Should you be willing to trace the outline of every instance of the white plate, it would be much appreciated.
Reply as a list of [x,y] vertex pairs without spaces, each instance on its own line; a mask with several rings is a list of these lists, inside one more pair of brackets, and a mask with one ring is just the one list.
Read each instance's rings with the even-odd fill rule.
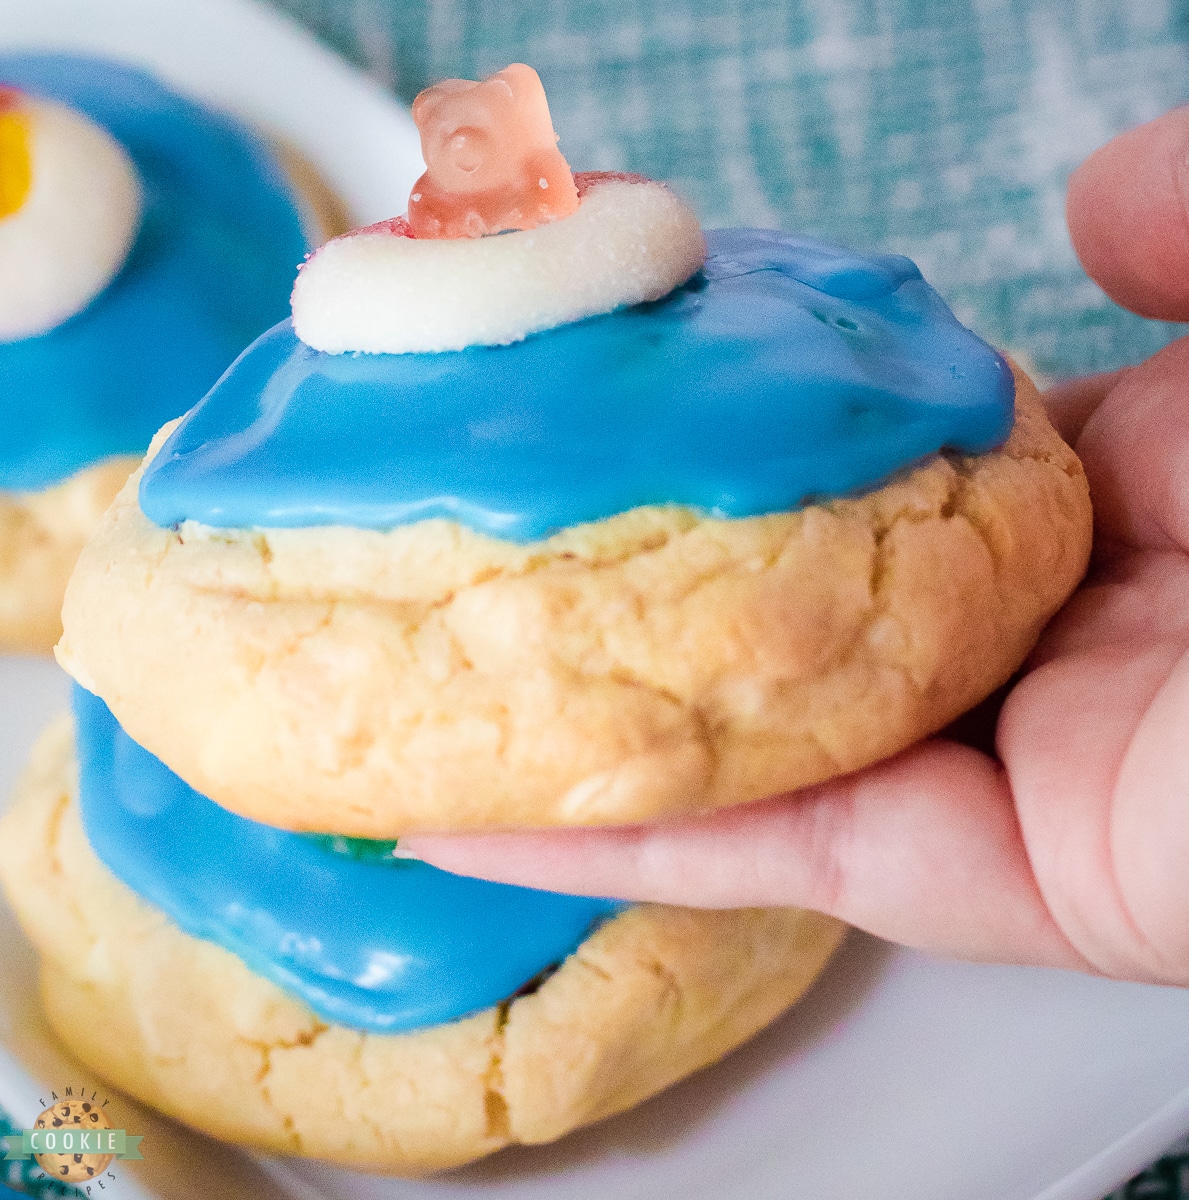
[[249,0],[0,0],[0,49],[79,50],[141,64],[187,94],[245,118],[261,130],[281,136],[298,149],[340,196],[360,225],[382,220],[404,211],[412,184],[423,169],[417,132],[408,113],[385,92],[286,18]]
[[[855,936],[801,1006],[734,1056],[635,1110],[549,1147],[507,1151],[482,1164],[421,1184],[370,1178],[312,1164],[241,1158],[138,1112],[150,1157],[171,1167],[139,1177],[163,1198],[285,1195],[310,1200],[634,1200],[754,1200],[771,1197],[827,1200],[1096,1200],[1189,1128],[1189,992],[1098,981],[1066,973],[939,962]],[[96,50],[147,64],[168,80],[285,136],[319,168],[364,223],[398,211],[420,166],[415,132],[400,106],[285,20],[244,0],[0,0],[0,48],[35,46]],[[78,1070],[56,1050],[36,1015],[33,956],[10,915],[0,907],[0,1080],[0,1107],[31,1120],[42,1092]],[[47,662],[0,658],[0,796],[5,796],[36,732],[66,701],[65,679]],[[134,1200],[145,1195],[126,1168],[108,1195]]]

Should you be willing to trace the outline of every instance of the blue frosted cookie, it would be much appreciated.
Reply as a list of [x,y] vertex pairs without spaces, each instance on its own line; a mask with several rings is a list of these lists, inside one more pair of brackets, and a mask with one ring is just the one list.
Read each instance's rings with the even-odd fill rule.
[[704,265],[666,295],[499,344],[436,352],[333,353],[313,348],[285,321],[254,342],[196,407],[155,441],[142,475],[122,493],[82,558],[67,598],[61,662],[108,703],[127,731],[205,795],[243,815],[284,827],[384,838],[418,829],[627,823],[739,804],[820,781],[889,756],[946,724],[1008,678],[1085,570],[1091,529],[1087,489],[1078,461],[1047,424],[1033,385],[956,320],[908,259],[855,253],[771,230],[710,231]]
[[71,1051],[119,1089],[209,1134],[265,1150],[325,1158],[359,1169],[414,1175],[453,1166],[513,1143],[541,1143],[628,1107],[725,1054],[801,996],[842,938],[843,926],[832,918],[794,909],[711,912],[580,899],[467,880],[391,854],[388,847],[280,832],[233,816],[196,794],[121,732],[99,699],[76,698],[75,724],[63,720],[43,736],[0,828],[0,881],[42,960],[42,993],[48,1020]]
[[240,123],[176,94],[141,69],[72,54],[0,54],[0,258],[0,648],[48,648],[56,640],[62,589],[82,542],[161,424],[192,407],[246,343],[286,315],[294,270],[323,230],[271,147]]

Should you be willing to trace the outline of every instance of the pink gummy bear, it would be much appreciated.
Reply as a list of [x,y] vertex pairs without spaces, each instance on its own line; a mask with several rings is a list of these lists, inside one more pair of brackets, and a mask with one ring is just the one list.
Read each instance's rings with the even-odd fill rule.
[[482,82],[448,78],[419,93],[411,110],[420,131],[427,171],[413,187],[407,216],[414,238],[470,238],[516,229],[526,229],[571,215],[578,207],[578,194],[568,165],[558,149],[545,94],[537,72],[523,64],[513,64]]

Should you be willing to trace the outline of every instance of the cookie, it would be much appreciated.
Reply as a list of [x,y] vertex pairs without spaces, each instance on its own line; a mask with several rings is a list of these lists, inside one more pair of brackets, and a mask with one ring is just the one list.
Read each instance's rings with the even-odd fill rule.
[[799,910],[696,911],[649,905],[632,908],[600,927],[537,988],[470,1017],[408,1034],[374,1035],[328,1024],[220,947],[188,936],[117,880],[93,855],[78,818],[71,725],[64,719],[43,735],[0,831],[0,877],[42,959],[43,997],[51,1024],[73,1052],[115,1086],[206,1132],[266,1149],[325,1158],[370,1170],[416,1174],[459,1164],[512,1143],[538,1143],[622,1110],[722,1055],[771,1020],[802,994],[842,937],[835,920]]
[[428,168],[409,201],[433,208],[428,239],[411,215],[347,234],[311,257],[293,289],[293,319],[264,333],[178,425],[164,429],[81,558],[65,600],[59,662],[108,705],[128,734],[204,795],[235,812],[274,826],[384,840],[414,831],[630,823],[712,810],[807,786],[888,757],[945,725],[1010,677],[1087,566],[1091,526],[1087,486],[1077,459],[1049,426],[1031,381],[960,324],[907,258],[859,253],[774,230],[703,230],[673,191],[640,177],[578,174],[565,189],[540,81],[521,64],[481,84],[447,80],[418,104]]
[[0,492],[0,653],[16,651],[50,652],[61,633],[60,610],[65,587],[83,544],[98,525],[101,516],[137,465],[136,457],[125,456],[108,459],[93,467],[82,469],[61,483],[35,492]]
[[344,226],[324,186],[289,150],[275,150],[235,122],[182,98],[139,69],[73,54],[0,54],[0,394],[0,650],[49,650],[58,635],[62,591],[79,546],[161,423],[195,403],[247,341],[284,315],[293,270],[311,245]]
[[718,519],[675,505],[642,507],[521,545],[441,519],[382,531],[340,527],[241,530],[153,524],[141,510],[134,475],[83,552],[66,596],[59,660],[82,684],[103,697],[127,731],[201,792],[243,815],[275,825],[378,838],[424,829],[629,823],[744,803],[859,769],[938,730],[1009,678],[1085,570],[1092,532],[1088,490],[1078,459],[1050,427],[1031,381],[1016,372],[1015,425],[1002,448],[977,456],[941,454],[868,494],[745,519]]

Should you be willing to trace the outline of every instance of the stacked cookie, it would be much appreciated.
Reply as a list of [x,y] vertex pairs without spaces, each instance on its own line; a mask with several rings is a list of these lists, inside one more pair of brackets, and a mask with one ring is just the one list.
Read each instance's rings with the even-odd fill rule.
[[520,67],[479,85],[450,80],[419,107],[432,187],[419,183],[441,227],[499,236],[426,239],[400,219],[331,242],[302,271],[289,321],[257,340],[188,416],[163,430],[83,553],[67,594],[59,659],[77,681],[74,715],[42,740],[0,841],[0,872],[42,957],[46,1010],[64,1040],[112,1083],[198,1127],[237,1141],[409,1174],[447,1167],[514,1142],[541,1142],[625,1108],[728,1051],[794,1002],[841,939],[839,923],[801,910],[698,911],[543,893],[461,879],[402,856],[398,839],[416,830],[631,823],[750,802],[869,765],[938,729],[1008,678],[1084,570],[1090,537],[1087,491],[1077,460],[1048,425],[1031,384],[957,322],[907,259],[861,255],[767,230],[701,231],[689,210],[661,184],[619,176],[575,176],[572,207],[529,203],[561,177],[538,80]]

